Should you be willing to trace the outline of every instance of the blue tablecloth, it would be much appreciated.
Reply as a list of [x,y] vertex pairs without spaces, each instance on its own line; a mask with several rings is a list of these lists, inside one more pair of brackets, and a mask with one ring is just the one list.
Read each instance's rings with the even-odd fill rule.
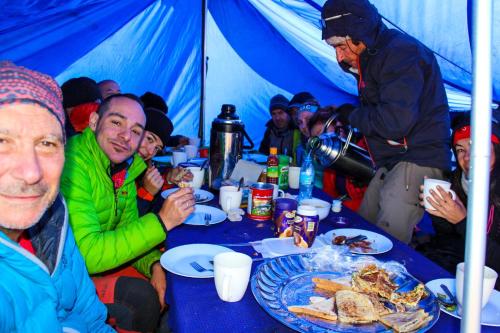
[[[249,286],[244,297],[240,302],[232,303],[223,302],[218,298],[213,279],[196,279],[179,276],[171,273],[167,273],[167,300],[170,305],[169,322],[172,331],[176,333],[217,332],[233,333],[238,332],[293,332],[266,313],[256,301]],[[194,243],[207,243],[216,244],[248,242],[273,237],[272,221],[259,222],[244,217],[243,221],[239,222],[226,221],[209,227],[184,225],[177,227],[168,234],[166,245],[168,249],[182,245]],[[393,241],[394,245],[393,249],[387,253],[375,256],[381,260],[395,260],[404,264],[409,272],[424,283],[434,279],[452,277],[449,273],[415,251],[364,220],[360,216],[344,207],[339,214],[348,218],[351,223],[349,227],[370,230],[386,235]],[[430,331],[439,333],[460,331],[460,320],[441,312],[440,318],[436,324]],[[332,218],[337,214],[331,213],[328,217],[320,223],[319,233],[324,233],[333,229]],[[235,251],[243,252],[253,257],[260,257],[251,247],[234,247]],[[315,188],[314,197],[331,200],[328,196]],[[488,327],[483,327],[483,332],[498,332],[498,328]],[[218,197],[207,204],[217,206]],[[252,271],[262,262],[254,262]]]

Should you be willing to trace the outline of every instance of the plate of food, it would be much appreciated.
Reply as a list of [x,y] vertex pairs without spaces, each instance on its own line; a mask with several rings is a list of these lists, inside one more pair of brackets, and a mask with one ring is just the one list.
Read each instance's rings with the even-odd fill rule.
[[379,254],[387,252],[391,250],[393,246],[392,240],[380,234],[370,231],[360,229],[346,228],[342,228],[340,229],[335,229],[328,232],[323,236],[323,240],[331,242],[334,245],[348,245],[351,253],[360,254]]
[[404,270],[390,271],[382,265],[367,262],[356,264],[356,258],[339,257],[352,263],[352,269],[346,269],[326,271],[319,266],[309,265],[305,262],[311,257],[307,253],[271,258],[258,267],[251,281],[251,287],[255,298],[265,311],[288,327],[300,332],[354,332],[359,333],[394,332],[424,332],[431,328],[439,318],[439,307],[436,297],[421,283]]
[[222,210],[215,207],[204,205],[196,204],[194,212],[188,216],[184,223],[188,225],[197,225],[206,226],[223,222],[227,218],[227,214]]
[[[210,192],[205,190],[199,189],[195,189],[194,192],[195,201],[197,204],[211,201],[214,197],[214,195]],[[165,199],[172,193],[180,189],[178,188],[173,188],[166,190],[161,193],[162,197]]]
[[[430,281],[426,283],[426,287],[430,289],[440,302],[441,310],[450,315],[459,319],[461,319],[461,315],[459,313],[457,305],[452,303],[452,300],[449,299],[440,285],[445,285],[454,296],[455,294],[455,279],[451,278],[444,278]],[[500,292],[494,289],[489,300],[482,310],[481,315],[481,325],[500,327]]]

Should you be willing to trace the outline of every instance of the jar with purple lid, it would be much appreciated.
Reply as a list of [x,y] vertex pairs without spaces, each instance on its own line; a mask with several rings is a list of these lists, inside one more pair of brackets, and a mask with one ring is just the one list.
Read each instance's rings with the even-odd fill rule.
[[274,210],[273,219],[275,226],[275,236],[280,237],[289,237],[293,236],[293,228],[295,215],[297,208],[297,201],[293,199],[287,198],[277,198],[274,202]]

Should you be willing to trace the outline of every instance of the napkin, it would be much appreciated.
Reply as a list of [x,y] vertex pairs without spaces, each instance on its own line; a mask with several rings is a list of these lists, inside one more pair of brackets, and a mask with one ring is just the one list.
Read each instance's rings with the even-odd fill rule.
[[253,248],[258,252],[265,258],[273,258],[278,256],[282,256],[291,254],[295,254],[315,252],[329,245],[324,242],[323,238],[318,235],[315,240],[311,248],[305,249],[294,245],[293,237],[277,238],[270,238],[264,239],[260,242],[252,243]]
[[227,214],[228,214],[228,219],[232,222],[237,222],[242,221],[243,217],[241,216],[244,215],[244,211],[243,210],[239,208],[234,208],[236,209],[230,209]]
[[232,180],[239,181],[242,176],[245,180],[245,184],[249,183],[253,183],[257,182],[260,175],[263,170],[264,170],[265,166],[252,162],[244,160],[239,160],[236,165],[231,175],[230,179]]

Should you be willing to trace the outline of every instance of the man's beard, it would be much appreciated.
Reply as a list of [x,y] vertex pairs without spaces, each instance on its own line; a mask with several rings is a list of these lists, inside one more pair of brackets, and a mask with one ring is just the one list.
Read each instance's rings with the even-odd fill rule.
[[[39,214],[37,214],[33,220],[26,223],[19,224],[19,222],[10,222],[2,220],[2,212],[0,212],[0,227],[11,230],[24,230],[28,229],[34,225],[39,222],[39,221],[46,211],[48,207],[52,205],[55,200],[55,196],[52,198],[44,198],[44,194],[45,196],[49,190],[49,188],[45,183],[41,183],[33,185],[28,185],[24,184],[12,184],[5,186],[0,186],[0,193],[11,196],[15,196],[38,195],[42,196],[41,200],[46,200],[43,204]],[[19,209],[27,209],[27,207],[19,207]],[[18,221],[21,219],[21,215],[18,219],[13,219]],[[24,206],[23,204],[18,206]],[[39,205],[38,201],[36,204]]]

